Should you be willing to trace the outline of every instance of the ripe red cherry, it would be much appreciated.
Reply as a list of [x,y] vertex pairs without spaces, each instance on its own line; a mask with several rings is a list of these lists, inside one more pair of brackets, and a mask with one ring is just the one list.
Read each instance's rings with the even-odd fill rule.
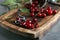
[[46,15],[48,12],[48,10],[46,10]]
[[32,24],[27,24],[26,28],[27,27],[29,30],[31,28]]
[[53,11],[52,13],[52,10],[48,10],[48,14],[51,15],[52,15]]
[[28,23],[32,23],[32,21],[28,21]]
[[46,17],[46,14],[45,13],[41,14],[44,16],[42,17]]
[[38,5],[38,1],[35,1],[35,4]]
[[40,13],[36,15],[38,16],[36,17],[42,17],[42,14]]
[[46,9],[48,10],[52,10],[52,8],[50,6]]
[[16,20],[19,20],[19,18],[16,18]]
[[31,12],[35,12],[35,9],[31,9]]
[[34,8],[31,6],[30,9],[31,10]]
[[57,12],[57,10],[53,10],[53,14],[56,14]]
[[48,11],[49,10],[45,9],[44,8],[43,13],[47,13]]
[[33,2],[31,6],[34,7],[35,7],[35,4]]
[[33,17],[34,17],[34,13],[31,13],[30,16]]
[[32,23],[32,21],[28,19],[27,21],[26,19],[26,24],[31,23]]
[[32,25],[31,23],[31,29],[35,28],[34,27],[33,23]]
[[38,12],[40,11],[37,9],[35,9],[36,14]]
[[35,12],[38,12],[39,11],[37,7],[35,7]]
[[26,27],[30,24],[32,23],[28,21],[30,20],[27,20],[25,25]]
[[41,10],[40,8],[40,12],[43,13],[44,11],[43,7]]
[[37,19],[35,18],[33,18],[33,22],[37,22]]
[[35,7],[35,9],[38,9],[38,7]]
[[26,25],[26,22],[21,22],[21,25],[24,26]]

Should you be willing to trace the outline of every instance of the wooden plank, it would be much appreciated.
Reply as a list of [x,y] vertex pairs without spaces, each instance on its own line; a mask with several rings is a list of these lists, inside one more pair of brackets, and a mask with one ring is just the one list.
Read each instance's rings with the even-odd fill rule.
[[2,17],[2,20],[6,19],[7,17],[12,15],[17,12],[18,8],[16,9],[14,9],[9,11],[5,14],[1,16],[0,17],[0,21]]

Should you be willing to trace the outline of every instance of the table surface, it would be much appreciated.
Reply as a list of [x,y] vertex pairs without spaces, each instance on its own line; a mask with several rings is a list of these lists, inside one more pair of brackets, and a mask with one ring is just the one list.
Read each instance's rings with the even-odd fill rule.
[[[50,32],[45,35],[47,36],[44,36],[42,40],[60,40],[60,17],[59,20],[53,25],[51,26],[53,27],[51,31],[50,29]],[[11,32],[4,29],[0,26],[0,40],[31,40],[33,39],[28,39],[20,35],[15,34]],[[0,5],[0,15],[3,15],[1,14],[8,11],[8,9]],[[5,0],[0,0],[0,2],[3,2]]]

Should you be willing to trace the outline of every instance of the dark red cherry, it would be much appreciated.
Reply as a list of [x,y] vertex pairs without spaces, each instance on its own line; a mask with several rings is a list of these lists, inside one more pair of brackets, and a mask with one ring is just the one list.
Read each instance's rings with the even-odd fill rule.
[[30,9],[31,10],[34,8],[31,6]]
[[35,7],[35,4],[33,2],[31,6],[34,7]]
[[35,9],[31,9],[31,12],[35,12]]
[[19,20],[19,18],[16,18],[16,20]]
[[29,29],[30,29],[32,25],[31,24],[27,24],[26,28],[27,27]]
[[32,21],[28,19],[27,21],[26,19],[26,24],[31,23],[32,23]]
[[48,14],[51,15],[52,15],[53,11],[52,13],[52,10],[48,10]]
[[35,18],[33,18],[33,22],[37,22],[37,19]]
[[26,22],[24,22],[23,25],[24,27],[26,24]]
[[39,11],[40,10],[36,9],[35,12],[38,13]]
[[47,13],[48,11],[49,10],[45,9],[44,8],[43,13]]
[[43,7],[41,10],[40,8],[40,12],[43,13],[44,11]]
[[48,10],[52,10],[52,8],[50,6],[46,9]]
[[57,12],[57,10],[53,10],[53,14],[56,14]]
[[43,14],[39,13],[38,12],[37,17],[42,17],[42,15]]
[[31,29],[34,29],[34,25],[32,23],[31,25]]
[[33,17],[34,17],[34,13],[31,13],[30,16]]
[[35,1],[35,4],[38,5],[38,1]]
[[44,13],[42,13],[43,17],[46,17],[46,14]]
[[38,7],[35,7],[35,9],[38,9]]
[[39,11],[37,7],[35,7],[35,12],[38,12]]

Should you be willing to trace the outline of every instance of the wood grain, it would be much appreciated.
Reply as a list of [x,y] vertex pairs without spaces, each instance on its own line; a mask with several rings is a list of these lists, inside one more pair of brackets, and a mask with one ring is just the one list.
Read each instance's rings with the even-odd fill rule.
[[[1,16],[0,17],[0,25],[4,25],[4,28],[10,29],[9,30],[21,35],[25,36],[29,36],[35,38],[39,37],[43,37],[43,35],[45,31],[50,29],[51,28],[51,24],[52,25],[59,19],[60,15],[60,10],[56,15],[52,16],[48,16],[43,19],[39,22],[39,26],[41,27],[37,28],[30,30],[32,29],[28,29],[20,27],[19,27],[10,23],[5,20],[7,17],[12,15],[16,13],[14,12],[17,12],[18,9],[13,9],[15,10],[12,10]],[[2,22],[2,20],[3,20],[3,21]]]

